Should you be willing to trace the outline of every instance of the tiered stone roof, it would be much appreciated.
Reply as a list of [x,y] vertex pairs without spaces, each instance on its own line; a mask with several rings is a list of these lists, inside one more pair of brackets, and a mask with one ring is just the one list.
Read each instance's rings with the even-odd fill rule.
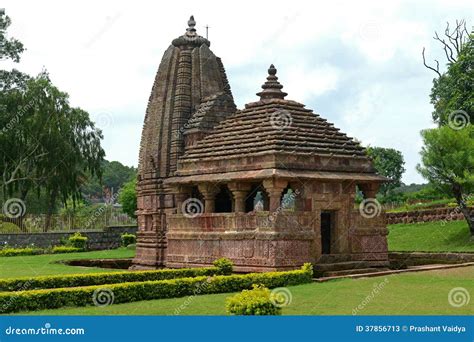
[[[193,173],[189,165],[194,165],[195,171],[206,173],[206,161],[215,165],[208,172],[223,172],[267,168],[269,164],[262,163],[262,159],[255,159],[254,167],[249,159],[253,157],[269,155],[278,156],[278,160],[274,160],[274,168],[283,167],[288,162],[285,169],[346,171],[375,173],[370,160],[366,155],[364,149],[354,140],[341,132],[330,123],[300,103],[284,99],[287,94],[280,90],[284,87],[277,80],[275,67],[271,65],[268,71],[269,74],[261,92],[257,94],[261,100],[246,105],[244,109],[237,112],[217,125],[210,134],[193,146],[188,147],[179,162],[182,167],[178,169],[177,175]],[[218,168],[219,160],[237,160],[245,158],[246,162],[227,162],[232,168]]]

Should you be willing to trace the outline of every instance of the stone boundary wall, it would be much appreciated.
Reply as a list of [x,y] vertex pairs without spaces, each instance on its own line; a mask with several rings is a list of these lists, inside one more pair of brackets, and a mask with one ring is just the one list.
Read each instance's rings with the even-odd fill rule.
[[[427,222],[438,221],[442,221],[463,220],[464,217],[457,207],[453,208],[440,208],[424,210],[401,212],[386,213],[387,223],[389,224],[408,223]],[[474,213],[474,207],[469,208],[472,216]]]
[[462,252],[458,253],[450,252],[389,252],[389,258],[391,266],[398,268],[405,268],[409,266],[414,266],[432,264],[457,264],[461,263],[474,262],[474,253]]
[[[14,233],[0,234],[0,242],[1,246],[7,245],[11,247],[25,247],[34,244],[35,247],[44,248],[52,246],[60,245],[62,240],[66,239],[71,235],[75,233],[75,232],[54,232],[32,233]],[[137,230],[137,226],[112,226],[100,231],[85,231],[77,230],[83,235],[88,237],[88,243],[87,248],[90,250],[100,250],[118,248],[121,244],[121,235],[127,233],[136,234]]]

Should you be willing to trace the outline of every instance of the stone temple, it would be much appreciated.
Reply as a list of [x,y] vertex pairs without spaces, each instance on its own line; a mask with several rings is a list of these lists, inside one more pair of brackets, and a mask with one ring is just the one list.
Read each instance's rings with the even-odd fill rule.
[[[278,80],[276,67],[271,65],[256,102],[249,103],[240,111],[236,107],[222,62],[210,49],[210,42],[196,33],[194,17],[190,17],[185,34],[173,40],[163,56],[152,88],[144,123],[140,150],[137,192],[138,242],[133,268],[185,267],[210,265],[216,258],[227,257],[233,261],[237,272],[295,269],[306,262],[314,263],[316,270],[379,269],[388,265],[385,217],[374,198],[381,183],[388,180],[376,174],[371,161],[358,143],[341,132],[330,123],[301,104],[288,99]],[[363,193],[365,199],[359,209],[354,205],[357,188]]]

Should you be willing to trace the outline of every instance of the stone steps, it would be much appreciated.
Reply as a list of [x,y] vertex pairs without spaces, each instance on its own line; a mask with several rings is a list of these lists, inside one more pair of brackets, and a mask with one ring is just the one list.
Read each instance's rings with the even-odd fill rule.
[[322,254],[317,263],[318,264],[344,262],[352,261],[351,255],[349,254]]
[[325,272],[330,271],[335,271],[353,269],[369,268],[370,267],[368,263],[363,261],[344,261],[346,262],[326,263],[319,263],[314,266],[314,270]]
[[341,276],[350,275],[365,274],[383,272],[391,270],[387,268],[356,268],[358,269],[353,269],[334,271],[328,271],[323,273],[323,277],[337,277]]

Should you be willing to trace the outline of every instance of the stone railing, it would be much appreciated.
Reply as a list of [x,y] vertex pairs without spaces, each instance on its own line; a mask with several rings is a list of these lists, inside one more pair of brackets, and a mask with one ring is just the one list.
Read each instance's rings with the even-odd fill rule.
[[264,231],[270,229],[274,231],[298,230],[303,231],[313,231],[314,227],[319,221],[314,213],[306,212],[280,212],[276,213],[264,212],[256,213],[203,213],[193,217],[176,214],[167,216],[168,224],[168,228],[170,232],[188,231],[198,232],[227,232]]
[[[445,221],[460,220],[464,219],[464,215],[460,212],[459,208],[455,207],[456,208],[440,208],[424,210],[413,211],[405,212],[395,212],[386,214],[388,224],[409,223],[425,222],[438,221]],[[474,207],[469,208],[472,216],[474,213]]]

